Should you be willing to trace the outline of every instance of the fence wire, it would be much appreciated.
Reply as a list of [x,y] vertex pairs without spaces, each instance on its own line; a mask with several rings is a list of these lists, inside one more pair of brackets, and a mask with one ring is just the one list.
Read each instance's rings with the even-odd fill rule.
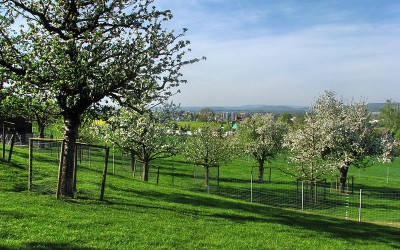
[[[387,187],[363,189],[356,185],[358,176],[348,178],[346,185],[345,192],[341,193],[339,189],[339,181],[336,177],[311,183],[311,182],[297,180],[287,181],[271,176],[271,168],[266,172],[268,176],[261,183],[249,174],[245,177],[229,178],[220,175],[219,167],[209,168],[210,178],[208,187],[206,183],[204,167],[185,164],[181,162],[168,164],[151,165],[149,171],[149,183],[200,192],[207,192],[212,194],[244,201],[269,205],[275,207],[291,209],[336,217],[351,220],[383,223],[395,226],[400,226],[400,189]],[[130,153],[119,149],[111,150],[109,173],[141,181],[143,167],[141,162],[132,160]],[[88,149],[82,149],[82,160],[87,162],[77,164],[96,172],[100,175],[103,158],[95,155],[103,153],[99,151],[88,152]]]
[[[51,194],[56,194],[59,170],[59,165],[62,141],[42,141],[33,139],[31,151],[31,158],[32,164],[30,176],[29,187],[30,191]],[[77,144],[77,156],[76,160],[77,166],[75,190],[78,197],[95,198],[99,198],[102,182],[102,177],[105,161],[105,150],[101,148],[92,147],[89,145],[81,145]]]

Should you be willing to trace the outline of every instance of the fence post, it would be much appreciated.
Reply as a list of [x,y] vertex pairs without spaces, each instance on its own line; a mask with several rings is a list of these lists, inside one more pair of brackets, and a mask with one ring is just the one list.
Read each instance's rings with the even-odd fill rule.
[[157,181],[156,183],[158,186],[159,182],[159,176],[160,172],[160,168],[158,165],[157,174]]
[[57,147],[57,158],[60,158],[60,147]]
[[301,205],[302,203],[301,208],[303,212],[304,210],[304,181],[302,181],[302,185],[301,198]]
[[335,189],[338,190],[338,177],[336,177],[336,185]]
[[103,175],[102,182],[100,198],[100,201],[103,201],[104,197],[105,186],[106,182],[106,178],[108,166],[109,151],[109,147],[106,147],[106,152]]
[[172,176],[171,174],[172,178],[172,186],[174,186],[174,163],[172,163]]
[[269,183],[271,183],[272,175],[272,169],[273,168],[269,167]]
[[250,202],[253,203],[253,173],[251,173],[251,183],[250,187],[251,185],[250,196]]
[[360,189],[359,205],[359,211],[358,222],[361,222],[362,208],[362,189]]
[[5,159],[6,147],[5,149],[6,142],[5,135],[6,137],[5,128],[5,124],[3,121],[3,125],[2,130],[3,128],[2,135],[2,148],[3,146],[2,151],[3,151],[2,154],[2,158]]
[[88,147],[88,152],[89,164],[89,168],[91,168],[91,149],[92,148]]
[[29,173],[27,174],[29,174],[28,183],[28,190],[31,191],[32,187],[32,168],[33,158],[32,160],[33,156],[33,143],[31,138],[29,138],[29,164],[28,169]]
[[112,164],[113,174],[115,174],[115,147],[113,144],[113,163]]
[[75,143],[74,148],[74,158],[73,175],[73,191],[75,194],[73,195],[76,195],[76,191],[77,191],[76,187],[77,179],[77,173],[78,157],[78,147],[79,145]]
[[389,183],[389,167],[387,167],[387,183]]
[[135,175],[137,170],[137,162],[135,159],[134,166],[132,174],[133,179],[135,179]]
[[61,154],[60,153],[59,168],[58,178],[57,187],[56,198],[59,199],[61,188],[61,179],[62,173],[63,157],[64,159],[63,155],[65,144],[65,140],[63,140],[61,146],[60,150]]
[[354,176],[350,177],[352,178],[352,183],[351,188],[352,188],[351,192],[353,195],[354,191]]
[[11,142],[8,160],[8,162],[12,162],[11,161],[13,150],[14,145],[15,141],[16,134],[16,130],[15,127],[11,138]]
[[217,179],[217,185],[219,188],[220,180],[220,166],[218,165]]

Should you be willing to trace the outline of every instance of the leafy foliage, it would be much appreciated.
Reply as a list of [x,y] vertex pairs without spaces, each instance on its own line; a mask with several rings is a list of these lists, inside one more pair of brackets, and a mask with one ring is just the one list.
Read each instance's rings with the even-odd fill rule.
[[167,110],[149,110],[144,115],[125,108],[120,110],[105,123],[99,125],[101,132],[105,137],[106,140],[134,154],[136,158],[143,162],[143,179],[148,181],[148,173],[149,163],[155,159],[166,158],[174,155],[179,152],[179,137],[172,137],[167,134],[167,127],[173,115]]
[[223,163],[228,161],[231,159],[232,155],[226,139],[221,137],[216,128],[206,124],[206,125],[198,129],[194,132],[192,136],[188,137],[182,150],[185,157],[188,161],[205,168],[206,174],[205,173],[206,186],[208,186],[209,176],[209,167],[216,167]]
[[235,139],[238,151],[251,156],[256,160],[259,165],[259,181],[263,181],[264,163],[274,157],[282,148],[283,137],[287,129],[287,124],[278,120],[276,120],[272,114],[267,114],[263,115],[259,114],[255,114],[252,118],[240,124],[238,131],[235,135]]
[[228,161],[231,155],[228,146],[227,141],[219,136],[217,129],[207,124],[206,125],[196,130],[191,137],[188,137],[183,149],[183,152],[187,160],[201,166],[208,167],[213,167]]
[[20,116],[24,117],[29,120],[37,122],[39,130],[39,137],[44,137],[44,132],[46,127],[56,121],[59,115],[59,109],[54,99],[49,99],[49,93],[44,91],[41,92],[39,91],[30,90],[30,93],[21,91],[21,89],[17,89],[9,87],[4,87],[1,91],[5,97],[0,104],[0,111],[5,117],[12,116]]
[[370,120],[370,114],[365,103],[363,102],[356,103],[352,102],[345,105],[343,101],[335,97],[335,93],[328,91],[318,99],[313,106],[312,113],[307,115],[304,124],[298,128],[293,129],[287,136],[285,145],[291,151],[292,155],[290,158],[296,169],[300,170],[301,177],[313,180],[335,169],[339,169],[341,173],[345,176],[350,165],[362,166],[365,165],[365,159],[369,156],[378,154],[380,151],[380,139],[373,129]]
[[[380,118],[383,122],[384,126],[393,133],[395,134],[399,131],[400,127],[400,104],[395,102],[391,100],[387,100],[386,104],[385,105],[380,111]],[[400,138],[395,138],[398,139]]]
[[[60,187],[62,195],[73,197],[74,158],[75,154],[74,145],[76,141],[80,124],[85,113],[92,107],[109,106],[109,103],[117,103],[121,106],[128,106],[133,109],[144,104],[163,102],[175,93],[180,91],[175,88],[185,82],[180,71],[182,66],[198,60],[183,60],[190,42],[180,39],[185,35],[186,29],[180,35],[163,29],[163,23],[172,18],[171,11],[158,11],[151,0],[120,0],[104,1],[100,0],[90,1],[77,0],[59,1],[49,1],[6,0],[1,2],[0,11],[0,74],[10,87],[25,92],[29,89],[38,89],[48,93],[50,99],[55,99],[65,124],[64,138],[66,142],[63,155]],[[16,29],[17,21],[23,25]]]

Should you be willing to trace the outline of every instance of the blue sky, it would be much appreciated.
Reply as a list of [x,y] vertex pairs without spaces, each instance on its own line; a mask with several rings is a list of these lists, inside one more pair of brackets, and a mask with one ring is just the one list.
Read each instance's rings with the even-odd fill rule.
[[166,26],[178,31],[185,27],[189,29],[186,38],[191,41],[192,57],[207,57],[206,61],[187,66],[183,69],[184,77],[189,82],[180,88],[182,93],[174,97],[174,101],[184,106],[234,106],[250,104],[285,105],[309,105],[326,90],[332,90],[347,100],[366,98],[368,102],[385,102],[387,98],[400,102],[400,1],[378,0],[373,1],[365,0],[283,1],[259,0],[159,0],[154,3],[161,9],[170,9],[175,17]]

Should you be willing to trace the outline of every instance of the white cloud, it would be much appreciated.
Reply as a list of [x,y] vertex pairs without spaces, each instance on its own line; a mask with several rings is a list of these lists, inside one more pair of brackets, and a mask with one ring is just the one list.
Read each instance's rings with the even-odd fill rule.
[[[274,9],[260,8],[249,12],[251,2],[243,1],[231,1],[230,9],[226,9],[227,5],[223,5],[225,12],[207,9],[200,1],[186,1],[176,18],[182,18],[180,22],[188,21],[189,32],[187,38],[192,41],[193,57],[207,56],[207,60],[186,67],[183,71],[189,83],[181,88],[183,92],[174,99],[184,106],[193,105],[289,104],[298,105],[308,105],[325,90],[333,90],[347,99],[365,97],[371,102],[384,102],[388,97],[398,101],[400,72],[398,65],[400,56],[400,23],[396,20],[373,22],[355,21],[350,20],[337,22],[331,20],[340,20],[345,16],[349,16],[351,11],[347,10],[330,12],[322,5],[315,7],[311,12],[320,14],[319,18],[327,18],[320,22],[313,20],[301,20],[305,14],[300,13],[310,6],[299,6],[285,2]],[[287,28],[283,22],[282,27],[274,27],[265,23],[265,19],[273,17],[278,10],[285,13],[281,15],[292,15],[305,24]],[[206,1],[220,7],[227,1]],[[182,1],[172,1],[173,6]],[[249,24],[247,30],[242,27]],[[243,18],[243,13],[249,14]]]

